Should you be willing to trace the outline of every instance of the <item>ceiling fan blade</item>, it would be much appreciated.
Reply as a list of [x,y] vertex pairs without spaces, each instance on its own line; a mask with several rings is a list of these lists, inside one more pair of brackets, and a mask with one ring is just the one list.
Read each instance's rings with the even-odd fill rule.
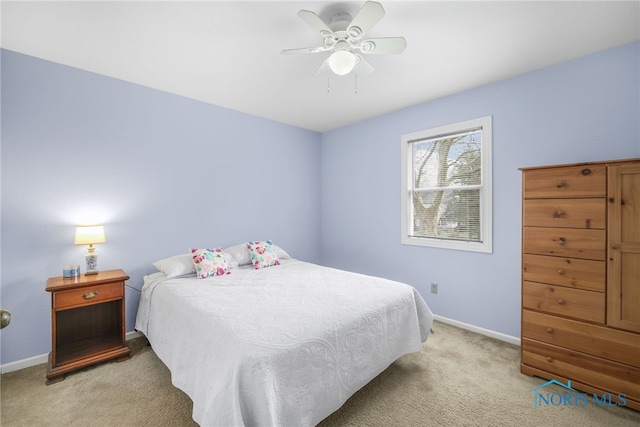
[[360,38],[374,26],[385,15],[385,11],[380,3],[371,1],[367,1],[353,19],[348,28],[347,29],[347,33],[354,38]]
[[360,48],[363,53],[370,54],[399,54],[403,52],[407,46],[406,40],[402,37],[390,37],[386,38],[378,38],[363,40],[360,44]]
[[316,71],[313,76],[314,77],[316,78],[325,77],[329,74],[330,69],[326,60],[321,65]]
[[318,15],[311,11],[307,10],[300,10],[297,15],[304,21],[313,29],[319,32],[324,38],[330,35],[334,35],[334,33],[322,19]]
[[357,59],[358,59],[354,69],[355,74],[359,77],[367,77],[371,75],[375,70],[373,66],[366,60],[360,55],[356,54]]
[[308,48],[304,48],[286,49],[281,51],[281,54],[287,55],[292,54],[298,54],[315,53],[322,52],[327,50],[327,48],[323,47],[310,47]]

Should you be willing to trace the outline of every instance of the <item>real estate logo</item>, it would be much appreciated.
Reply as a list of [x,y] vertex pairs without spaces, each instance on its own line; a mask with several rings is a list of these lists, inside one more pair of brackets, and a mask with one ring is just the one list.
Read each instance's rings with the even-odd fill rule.
[[[577,391],[571,387],[571,381],[567,379],[567,385],[557,380],[551,380],[531,390],[534,394],[534,408],[538,408],[542,406],[572,406],[583,407],[589,405],[589,397],[592,397],[592,404],[595,406],[626,406],[626,394],[619,394],[616,396],[610,393],[603,393],[600,396],[595,393],[591,394]],[[548,392],[545,388],[553,384],[558,385],[564,389],[562,392]]]

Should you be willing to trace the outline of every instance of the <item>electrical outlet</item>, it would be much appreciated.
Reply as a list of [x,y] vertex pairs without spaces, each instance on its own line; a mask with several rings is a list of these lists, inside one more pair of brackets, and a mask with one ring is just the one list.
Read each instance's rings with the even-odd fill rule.
[[436,294],[438,293],[438,284],[436,283],[431,283],[431,293]]

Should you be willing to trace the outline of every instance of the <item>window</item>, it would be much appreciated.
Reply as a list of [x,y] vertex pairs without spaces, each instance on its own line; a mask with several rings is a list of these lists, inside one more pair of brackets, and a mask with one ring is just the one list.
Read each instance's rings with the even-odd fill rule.
[[418,132],[402,136],[402,243],[407,244],[491,253],[492,247],[491,136],[491,116]]

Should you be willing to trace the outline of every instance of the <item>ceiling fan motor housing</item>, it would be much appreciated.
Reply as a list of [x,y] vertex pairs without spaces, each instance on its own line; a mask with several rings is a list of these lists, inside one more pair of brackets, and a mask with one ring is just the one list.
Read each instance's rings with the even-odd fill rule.
[[346,31],[349,25],[353,19],[351,15],[347,12],[340,12],[331,16],[329,20],[328,26],[331,30],[335,32],[342,31]]

